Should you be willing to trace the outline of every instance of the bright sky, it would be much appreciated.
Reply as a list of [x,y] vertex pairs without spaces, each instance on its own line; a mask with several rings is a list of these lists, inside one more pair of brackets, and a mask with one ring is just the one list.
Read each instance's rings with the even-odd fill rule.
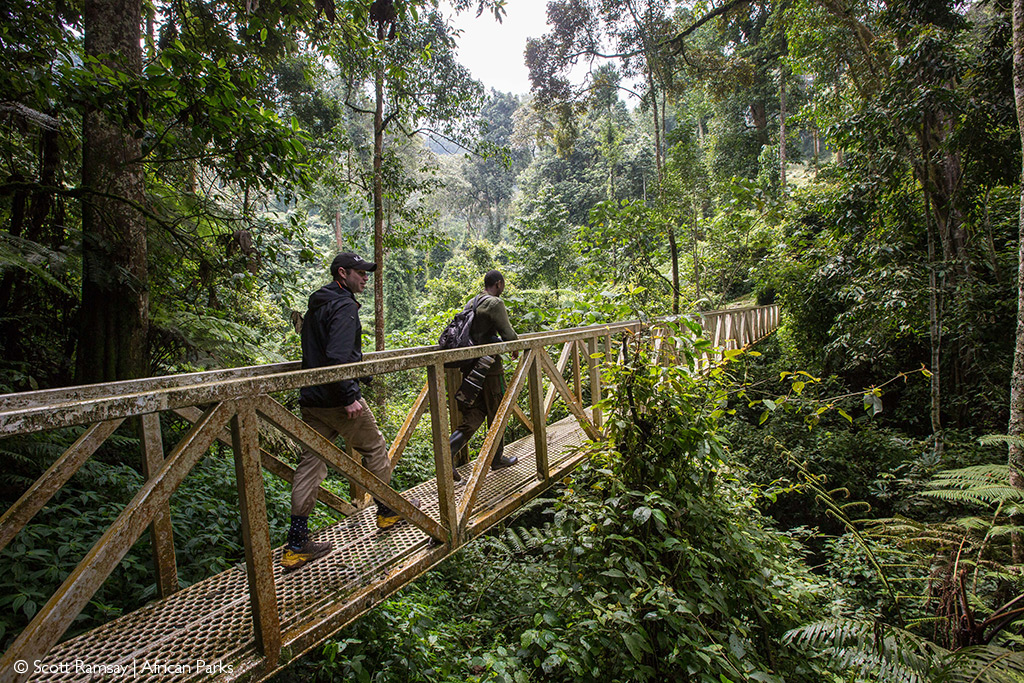
[[530,88],[528,70],[524,64],[523,52],[528,38],[538,38],[547,31],[546,18],[547,0],[509,0],[506,5],[506,15],[501,23],[497,23],[492,14],[484,13],[477,19],[474,9],[452,18],[452,25],[464,31],[458,39],[459,49],[459,61],[467,67],[475,78],[483,82],[485,87],[515,94],[527,94]]

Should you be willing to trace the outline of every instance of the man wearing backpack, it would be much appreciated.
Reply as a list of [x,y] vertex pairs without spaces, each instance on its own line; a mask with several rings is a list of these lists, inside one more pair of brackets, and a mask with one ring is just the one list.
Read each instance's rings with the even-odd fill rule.
[[[368,276],[378,266],[352,253],[340,253],[331,264],[332,281],[311,295],[301,328],[302,368],[307,369],[361,361],[362,326],[359,317],[360,305],[354,297],[365,289]],[[386,443],[365,400],[361,397],[360,380],[349,379],[300,389],[302,419],[331,442],[340,434],[353,449],[361,455],[364,466],[384,483],[389,483],[392,474]],[[329,553],[334,546],[328,542],[315,542],[310,539],[307,523],[314,506],[318,489],[327,472],[327,463],[310,449],[304,449],[294,476],[291,499],[291,524],[281,564],[285,571],[292,571]],[[377,526],[386,529],[401,520],[401,516],[377,500]],[[413,499],[411,503],[418,507],[420,503]]]
[[[450,449],[453,456],[463,448],[486,418],[489,426],[493,421],[505,391],[503,369],[500,356],[486,356],[463,370],[464,382],[459,394],[474,393],[467,383],[479,378],[479,392],[460,405],[463,420],[450,437]],[[476,309],[470,331],[470,337],[474,345],[516,340],[518,336],[510,324],[506,308],[500,298],[505,288],[504,276],[496,269],[486,272],[484,279],[484,291],[466,303],[464,310]],[[503,455],[503,443],[501,441],[490,466],[494,470],[515,465],[517,457]],[[453,469],[455,482],[461,480],[459,473]]]

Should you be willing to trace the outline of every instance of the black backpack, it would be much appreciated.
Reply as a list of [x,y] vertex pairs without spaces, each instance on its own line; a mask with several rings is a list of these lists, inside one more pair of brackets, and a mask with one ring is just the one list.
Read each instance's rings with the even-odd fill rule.
[[[484,297],[479,297],[474,301],[473,306],[458,313],[442,332],[438,340],[438,346],[442,349],[453,349],[469,347],[473,345],[470,334],[477,307]],[[467,361],[456,361],[444,364],[447,368],[460,367],[468,363],[474,363],[476,359],[471,359]]]

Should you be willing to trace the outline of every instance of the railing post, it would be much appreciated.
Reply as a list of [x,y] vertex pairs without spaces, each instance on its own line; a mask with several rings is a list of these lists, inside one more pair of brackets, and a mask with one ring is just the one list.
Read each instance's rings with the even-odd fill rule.
[[550,476],[550,471],[548,454],[546,414],[544,407],[543,386],[539,355],[546,352],[543,346],[537,346],[531,362],[528,375],[530,416],[534,426],[533,432],[537,471],[539,479],[545,482]]
[[[169,504],[161,507],[150,526],[150,532],[154,565],[156,570],[158,595],[162,598],[168,597],[178,590],[178,583],[175,554]],[[143,475],[148,481],[159,471],[164,459],[164,455],[160,422],[158,413],[151,413],[141,416],[141,438],[143,454]]]
[[592,415],[595,427],[602,430],[602,418],[600,409],[597,405],[601,399],[602,395],[600,381],[600,372],[598,359],[594,357],[598,354],[597,337],[591,337],[587,339],[588,357],[588,365],[591,397]]
[[579,342],[577,339],[572,342],[572,353],[573,375],[575,394],[578,402],[582,404],[582,394],[581,371],[580,363]]
[[718,361],[721,357],[721,351],[716,350],[719,349],[724,349],[726,336],[725,332],[726,316],[723,314],[716,314],[716,327],[713,347],[716,349],[715,354],[713,358],[713,363]]
[[440,519],[441,525],[448,534],[448,544],[453,549],[461,545],[461,534],[459,528],[452,470],[453,464],[449,444],[449,432],[444,428],[449,422],[448,405],[444,391],[445,369],[442,362],[427,366],[429,407],[431,418],[432,437]]
[[237,412],[231,421],[231,428],[247,574],[256,645],[257,649],[271,666],[279,661],[281,648],[281,632],[274,581],[274,571],[259,450],[258,419],[252,399],[239,399],[236,403]]

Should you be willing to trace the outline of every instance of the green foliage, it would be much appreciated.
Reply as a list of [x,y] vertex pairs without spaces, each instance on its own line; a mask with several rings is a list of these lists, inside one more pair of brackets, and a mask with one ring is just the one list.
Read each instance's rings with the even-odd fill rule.
[[623,200],[619,202],[612,200],[597,203],[591,211],[588,223],[577,230],[577,235],[574,241],[579,251],[579,259],[583,266],[577,270],[577,279],[582,280],[602,280],[608,283],[637,286],[641,283],[655,281],[664,291],[666,282],[651,257],[657,246],[658,231],[655,218],[643,202]]
[[881,680],[905,683],[922,683],[988,681],[992,683],[1015,683],[1024,675],[1024,655],[1000,647],[982,646],[951,652],[907,631],[880,623],[845,619],[831,619],[804,626],[787,633],[787,641],[799,644],[820,658],[830,661],[837,670],[855,675],[857,680]]
[[[359,3],[329,23],[313,19],[313,3],[167,7],[140,75],[122,74],[83,56],[80,7],[15,2],[0,35],[0,81],[7,96],[0,145],[7,167],[0,197],[0,390],[70,384],[81,273],[79,123],[84,105],[99,106],[144,146],[152,367],[159,372],[296,359],[300,350],[288,317],[325,278],[325,267],[339,247],[372,254],[372,132],[367,85],[384,69],[388,134],[382,162],[388,348],[429,344],[493,266],[506,272],[511,320],[520,333],[662,315],[670,299],[672,256],[678,259],[681,295],[707,307],[778,296],[784,328],[762,357],[739,353],[727,367],[699,377],[690,362],[707,348],[677,323],[678,366],[652,355],[645,338],[629,339],[604,409],[614,437],[559,494],[554,516],[545,503],[476,544],[355,625],[295,675],[366,680],[830,680],[848,679],[955,680],[1018,665],[983,639],[1013,649],[1021,639],[1012,602],[1022,589],[1012,553],[1020,499],[995,451],[978,448],[969,429],[1004,428],[1015,312],[1019,167],[1007,12],[984,4],[960,10],[947,1],[860,7],[846,15],[804,0],[784,5],[742,4],[674,40],[708,10],[641,2],[629,15],[612,3],[552,3],[554,32],[532,46],[528,57],[541,85],[533,101],[483,90],[455,60],[455,34],[433,9],[401,2],[395,40],[375,41]],[[2,641],[11,638],[138,486],[137,442],[119,435],[0,556]],[[231,458],[218,451],[202,461],[171,503],[183,583],[234,564],[241,555]],[[147,541],[143,538],[74,628],[85,629],[153,595]],[[0,491],[10,500],[80,432],[0,442]],[[383,400],[377,418],[386,434],[394,434],[424,377],[412,372],[379,379],[366,395]],[[590,91],[569,102],[568,56],[593,51],[602,32],[631,56],[594,70]],[[418,429],[393,480],[400,489],[433,476],[430,429]],[[932,344],[939,344],[943,440],[930,440],[928,383],[907,376],[931,361]],[[779,174],[780,79],[787,85],[789,159],[815,158],[782,192]],[[273,533],[280,538],[287,515],[287,485],[267,479]],[[929,332],[929,291],[935,274],[941,341]],[[869,621],[894,614],[892,590],[912,632]],[[635,86],[644,91],[640,107],[628,109],[617,94]],[[457,141],[476,154],[458,158],[440,140]],[[827,657],[807,658],[795,645],[826,651]],[[327,486],[344,492],[344,479],[331,475]],[[968,616],[986,628],[958,628]],[[318,507],[316,525],[334,520]]]

